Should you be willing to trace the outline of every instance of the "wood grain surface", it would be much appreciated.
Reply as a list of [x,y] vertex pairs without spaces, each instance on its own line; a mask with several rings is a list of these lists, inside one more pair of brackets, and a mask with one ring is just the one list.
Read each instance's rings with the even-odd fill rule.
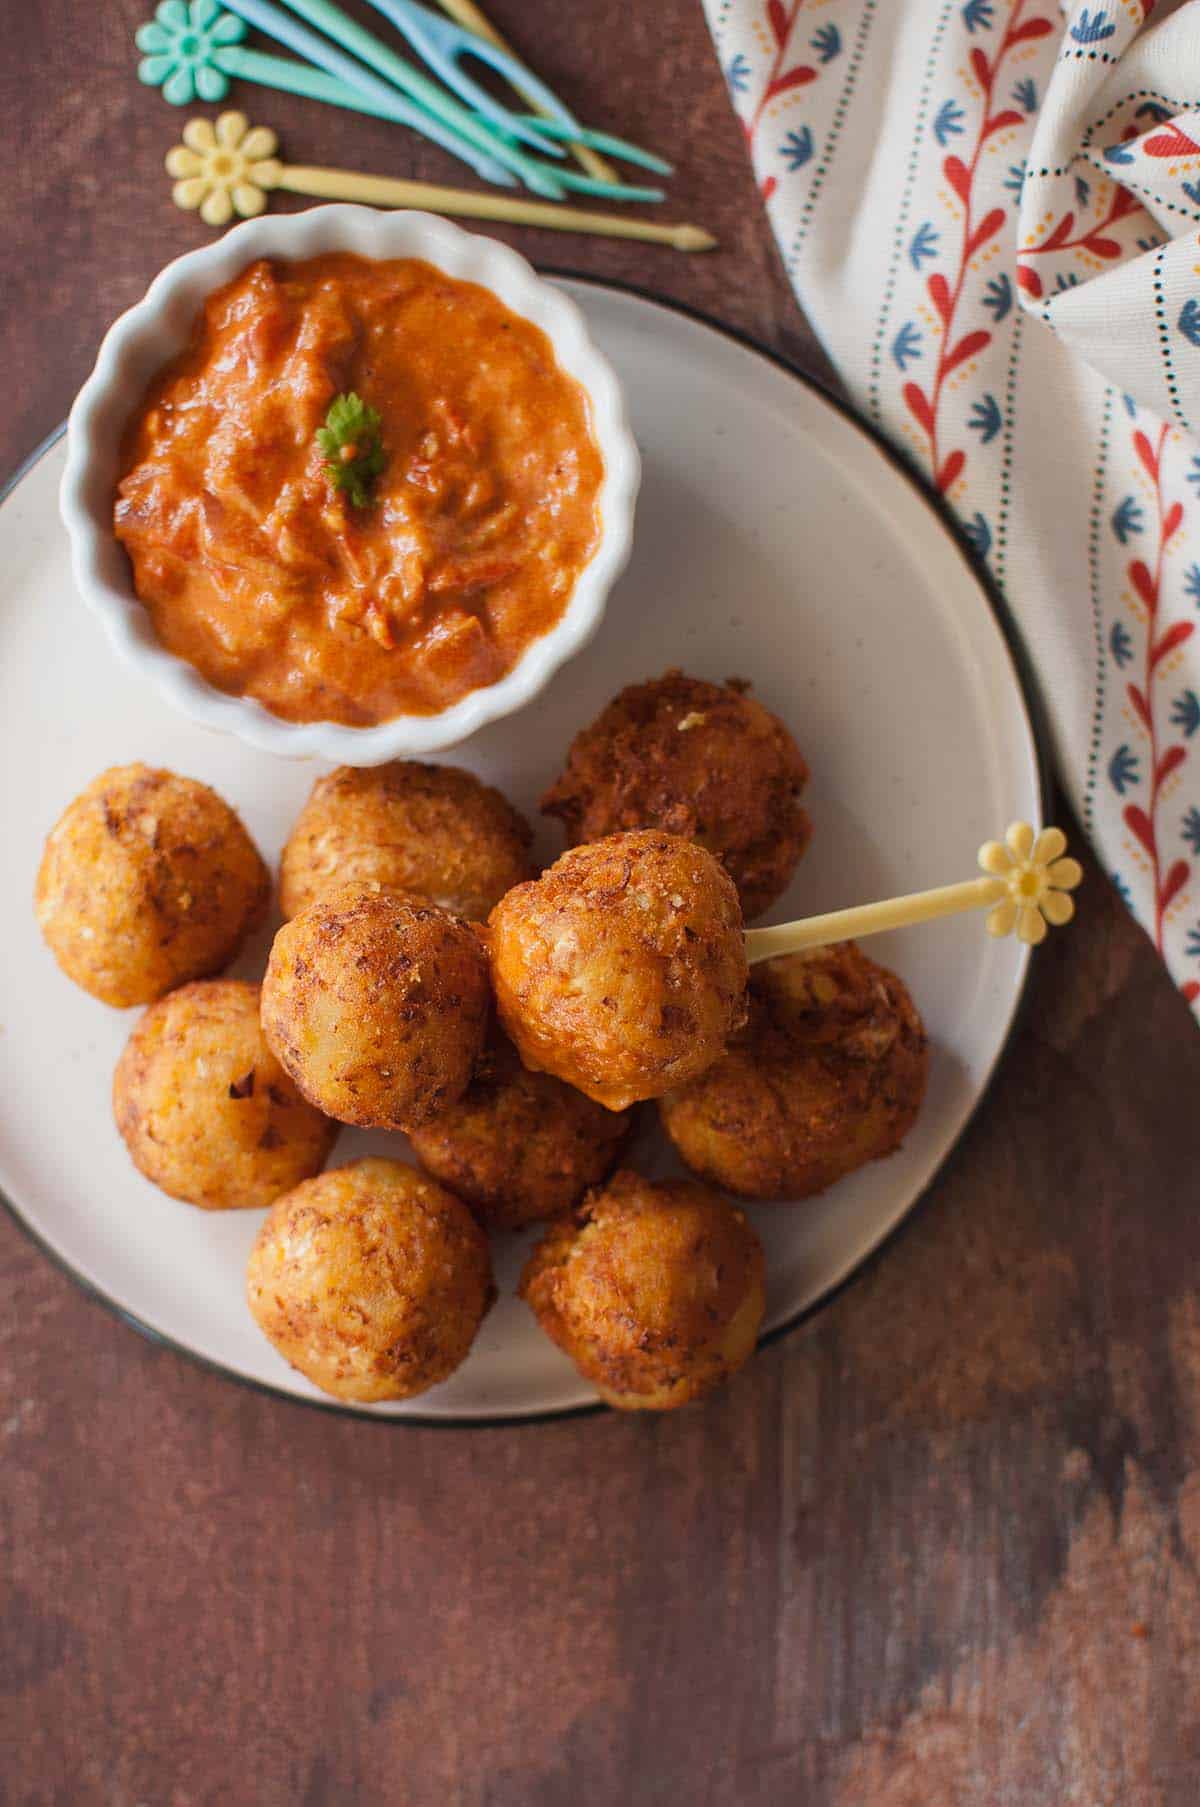
[[[807,1327],[769,1350],[712,1404],[654,1423],[606,1416],[523,1430],[410,1432],[339,1420],[254,1395],[142,1340],[84,1297],[6,1220],[0,1223],[0,1799],[9,1807],[675,1807],[1194,1807],[1200,1795],[1200,1044],[1185,1008],[1101,876],[1090,869],[1077,928],[1040,954],[1030,1011],[987,1106],[927,1202],[881,1259]],[[148,4],[7,0],[0,91],[9,147],[0,200],[2,258],[0,469],[10,469],[62,418],[108,321],[205,230],[170,207],[160,161],[182,116],[134,81],[130,35]],[[632,280],[714,312],[815,369],[820,363],[763,221],[696,0],[614,8],[600,1],[496,0],[492,16],[587,119],[663,149],[679,162],[671,211],[719,231],[723,248],[708,259],[528,232],[514,238],[533,259]],[[459,181],[450,160],[375,122],[243,88],[246,111],[278,126],[292,158]]]

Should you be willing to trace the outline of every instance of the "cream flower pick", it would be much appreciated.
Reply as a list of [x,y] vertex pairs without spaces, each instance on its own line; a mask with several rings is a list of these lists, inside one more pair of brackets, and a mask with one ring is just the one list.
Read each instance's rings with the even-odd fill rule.
[[1065,856],[1067,841],[1062,831],[1055,827],[1044,828],[1036,837],[1029,823],[1014,823],[1009,827],[1004,842],[989,841],[979,851],[979,866],[1005,887],[986,919],[987,932],[1001,938],[1016,930],[1019,939],[1033,946],[1045,939],[1048,924],[1062,927],[1074,916],[1074,902],[1070,894],[1082,881],[1082,869],[1077,860]]
[[978,861],[984,876],[918,893],[816,916],[776,927],[750,930],[745,935],[747,958],[752,964],[772,957],[925,922],[972,909],[988,908],[986,927],[991,936],[1002,937],[1014,933],[1025,944],[1035,946],[1045,939],[1048,925],[1063,926],[1075,915],[1072,893],[1084,876],[1079,861],[1065,856],[1067,841],[1060,828],[1048,827],[1037,833],[1029,823],[1013,822],[1002,841],[989,841],[979,850]]
[[168,151],[164,166],[175,181],[172,193],[176,206],[198,213],[208,226],[226,226],[235,213],[247,218],[263,213],[271,190],[283,190],[317,199],[355,202],[387,208],[418,208],[437,213],[662,244],[687,253],[712,249],[718,242],[702,228],[689,224],[671,224],[614,213],[604,214],[553,203],[341,170],[285,164],[277,158],[278,139],[269,126],[251,126],[243,113],[232,111],[221,114],[214,124],[202,116],[187,121],[181,142]]
[[204,117],[191,118],[182,129],[183,142],[169,150],[165,162],[167,173],[176,179],[172,193],[176,205],[186,210],[197,210],[205,223],[217,227],[227,224],[235,213],[250,218],[263,212],[267,204],[267,191],[278,186],[283,168],[275,156],[278,146],[276,135],[268,126],[251,127],[245,115],[237,111],[222,112],[214,124]]

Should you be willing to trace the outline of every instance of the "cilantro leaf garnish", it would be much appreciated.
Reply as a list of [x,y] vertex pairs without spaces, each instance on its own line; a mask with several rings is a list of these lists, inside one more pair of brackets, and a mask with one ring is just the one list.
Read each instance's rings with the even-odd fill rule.
[[345,493],[354,508],[363,508],[371,502],[374,483],[385,467],[388,458],[380,440],[381,416],[354,392],[340,394],[330,405],[324,426],[317,430],[316,439],[325,457],[324,468],[334,489]]

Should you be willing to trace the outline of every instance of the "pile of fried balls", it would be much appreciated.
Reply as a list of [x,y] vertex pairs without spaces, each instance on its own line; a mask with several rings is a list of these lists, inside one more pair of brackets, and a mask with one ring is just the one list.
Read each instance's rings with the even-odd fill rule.
[[[266,914],[273,890],[267,867],[236,813],[204,783],[138,764],[106,770],[71,803],[47,839],[34,893],[38,924],[63,973],[107,1005],[147,1005],[118,1062],[113,1085],[114,1120],[138,1170],[170,1196],[205,1209],[269,1207],[247,1265],[248,1307],[274,1347],[317,1387],[343,1401],[405,1400],[446,1379],[464,1359],[495,1295],[488,1236],[545,1224],[518,1287],[539,1323],[607,1402],[625,1409],[669,1410],[712,1391],[754,1350],[765,1306],[763,1247],[745,1215],[725,1198],[802,1201],[900,1145],[923,1101],[929,1055],[921,1020],[902,981],[848,943],[747,968],[742,925],[783,893],[812,833],[800,799],[809,772],[788,730],[737,682],[719,685],[674,672],[623,691],[578,738],[541,809],[563,823],[569,849],[539,876],[530,867],[531,828],[505,798],[463,769],[406,762],[335,771],[317,780],[281,854],[279,928],[261,985],[220,977]],[[619,1165],[638,1108],[648,1100],[692,1178],[655,1183]],[[420,1164],[369,1158],[323,1172],[341,1123],[405,1133]]]

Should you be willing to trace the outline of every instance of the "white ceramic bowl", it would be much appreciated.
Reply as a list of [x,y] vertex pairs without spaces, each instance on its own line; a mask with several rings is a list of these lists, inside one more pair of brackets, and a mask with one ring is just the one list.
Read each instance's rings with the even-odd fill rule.
[[[597,630],[610,589],[628,559],[641,466],[617,378],[593,344],[579,309],[512,249],[422,212],[387,212],[338,204],[248,221],[213,243],[171,262],[155,279],[144,299],[117,320],[104,339],[93,371],[71,410],[60,507],[70,540],[75,581],[85,601],[99,615],[118,655],[183,713],[202,725],[235,735],[264,752],[360,765],[448,748],[527,703]],[[260,257],[299,259],[336,250],[376,259],[418,257],[456,278],[480,284],[548,335],[561,367],[586,389],[605,470],[600,492],[601,540],[558,623],[529,647],[505,677],[433,716],[403,716],[364,729],[336,723],[292,723],[276,717],[254,700],[224,694],[157,642],[148,613],[137,599],[126,554],[113,534],[112,513],[121,433],[154,373],[182,348],[205,297]]]

